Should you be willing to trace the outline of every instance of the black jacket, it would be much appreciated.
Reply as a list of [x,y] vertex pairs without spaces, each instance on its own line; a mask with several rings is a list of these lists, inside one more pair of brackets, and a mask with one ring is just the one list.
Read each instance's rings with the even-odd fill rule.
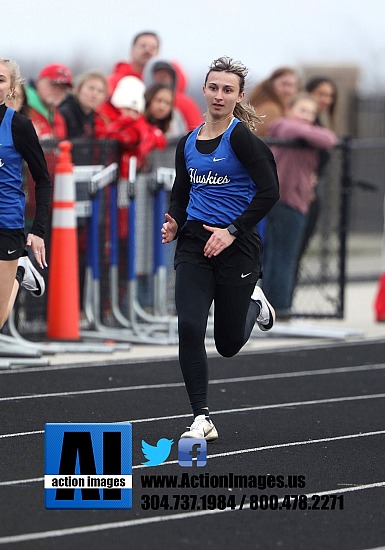
[[70,94],[69,94],[59,107],[59,111],[65,119],[67,127],[67,136],[69,139],[78,138],[93,138],[94,136],[95,124],[94,113],[92,112],[88,114],[84,113],[76,97]]

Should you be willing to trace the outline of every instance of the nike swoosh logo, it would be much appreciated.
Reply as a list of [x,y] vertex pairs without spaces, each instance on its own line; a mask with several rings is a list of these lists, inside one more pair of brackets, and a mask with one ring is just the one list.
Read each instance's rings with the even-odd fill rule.
[[213,160],[213,162],[217,162],[223,160],[225,160],[225,157],[222,158],[218,158],[214,157]]
[[8,252],[8,254],[12,254],[18,250],[16,249],[14,250],[8,250],[7,254]]
[[244,274],[242,272],[241,277],[242,278],[244,278],[250,275],[252,272],[248,272],[250,273]]

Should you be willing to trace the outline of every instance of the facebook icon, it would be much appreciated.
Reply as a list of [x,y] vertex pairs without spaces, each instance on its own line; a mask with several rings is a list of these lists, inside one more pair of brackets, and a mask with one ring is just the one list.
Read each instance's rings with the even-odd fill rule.
[[191,467],[195,465],[198,467],[202,467],[206,465],[207,461],[207,443],[205,439],[185,438],[181,438],[178,443],[178,462],[180,466]]

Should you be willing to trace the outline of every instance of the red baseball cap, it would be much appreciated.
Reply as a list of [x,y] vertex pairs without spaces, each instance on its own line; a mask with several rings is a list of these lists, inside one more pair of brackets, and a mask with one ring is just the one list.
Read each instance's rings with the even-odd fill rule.
[[52,64],[45,67],[41,70],[39,74],[38,79],[47,78],[53,83],[57,84],[61,84],[69,86],[73,86],[73,81],[72,74],[69,68],[63,65],[57,64]]

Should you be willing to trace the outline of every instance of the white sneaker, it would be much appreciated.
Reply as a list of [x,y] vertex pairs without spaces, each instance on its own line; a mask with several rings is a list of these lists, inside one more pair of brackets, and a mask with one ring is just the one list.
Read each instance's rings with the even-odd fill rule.
[[28,256],[24,256],[18,259],[18,266],[22,266],[24,269],[24,275],[21,284],[26,290],[30,291],[33,296],[38,297],[42,296],[45,291],[45,283],[43,278],[34,266]]
[[206,415],[198,415],[194,420],[188,431],[185,432],[179,437],[184,438],[191,438],[204,439],[209,442],[218,439],[218,433],[214,425],[211,420],[207,420]]
[[275,310],[268,301],[265,296],[261,288],[256,284],[251,299],[257,302],[260,307],[260,313],[257,319],[257,323],[261,331],[266,331],[270,330],[273,326],[275,321]]

